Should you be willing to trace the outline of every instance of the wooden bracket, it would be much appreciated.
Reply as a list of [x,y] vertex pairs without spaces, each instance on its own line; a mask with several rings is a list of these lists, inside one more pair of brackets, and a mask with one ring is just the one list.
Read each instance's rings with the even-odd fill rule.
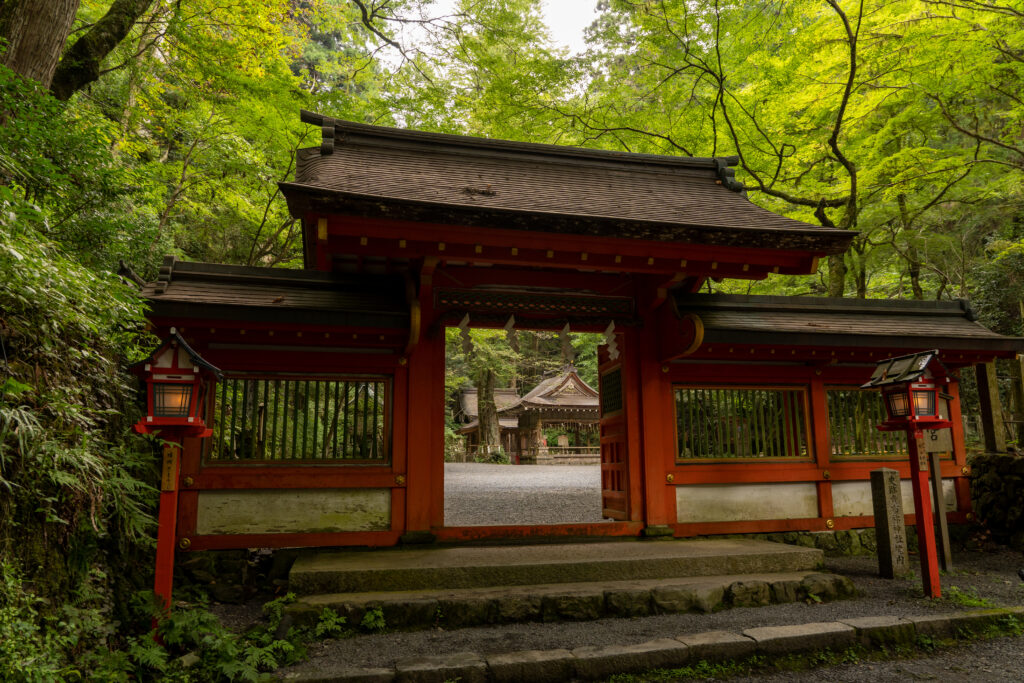
[[674,300],[669,299],[669,306],[663,306],[659,311],[657,321],[658,333],[659,363],[665,365],[673,360],[691,355],[702,345],[704,337],[704,327],[703,322],[697,314],[692,313],[680,314]]
[[650,302],[648,310],[653,311],[657,309],[668,299],[669,291],[685,279],[686,275],[682,272],[676,272],[670,279],[655,286],[655,296]]
[[407,272],[405,281],[406,291],[406,296],[409,307],[409,334],[407,343],[404,351],[404,355],[409,356],[419,342],[422,322],[422,313],[421,306],[416,288],[411,276]]

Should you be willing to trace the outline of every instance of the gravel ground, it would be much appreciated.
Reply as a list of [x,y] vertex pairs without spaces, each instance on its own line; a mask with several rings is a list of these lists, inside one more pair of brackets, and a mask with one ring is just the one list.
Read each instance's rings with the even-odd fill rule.
[[601,521],[600,465],[500,465],[469,463],[445,463],[445,525],[450,526],[481,526],[519,524],[593,523]]
[[[833,621],[844,618],[879,615],[911,616],[974,609],[948,597],[934,602],[921,597],[920,584],[910,580],[885,580],[877,577],[877,559],[863,556],[827,558],[826,568],[851,578],[860,593],[856,599],[820,604],[793,603],[756,608],[737,608],[711,614],[666,615],[632,619],[610,619],[573,623],[534,623],[475,628],[366,635],[312,644],[309,649],[310,660],[295,669],[309,671],[342,664],[354,667],[391,666],[400,658],[466,651],[487,654],[530,649],[574,648],[585,645],[633,644],[655,639],[712,630],[741,631],[751,627]],[[991,552],[958,553],[954,557],[955,569],[941,578],[946,596],[952,587],[990,601],[997,606],[1024,605],[1024,585],[1015,573],[1023,563],[1020,553],[998,550]],[[1024,661],[1013,678],[994,678],[990,680],[1024,680]],[[1018,639],[1007,639],[1007,650],[1019,646]],[[954,650],[940,656],[958,658]],[[880,680],[876,674],[862,680]]]
[[962,645],[940,649],[930,656],[884,661],[858,662],[831,667],[824,667],[802,672],[783,672],[754,676],[733,677],[728,679],[734,683],[749,681],[793,681],[807,683],[825,681],[840,683],[872,683],[902,681],[970,681],[974,683],[1001,683],[1024,680],[1024,637],[1008,637],[988,640],[969,641]]

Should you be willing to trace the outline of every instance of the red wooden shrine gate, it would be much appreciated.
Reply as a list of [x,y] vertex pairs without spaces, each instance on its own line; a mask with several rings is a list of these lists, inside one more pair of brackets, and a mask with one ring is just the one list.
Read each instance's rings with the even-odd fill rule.
[[[729,166],[734,159],[690,159],[529,144],[382,128],[303,114],[324,131],[321,147],[299,151],[295,182],[280,184],[293,216],[302,220],[306,271],[169,263],[158,281],[145,289],[157,327],[175,326],[195,349],[227,373],[234,418],[215,458],[186,442],[182,468],[178,547],[200,548],[394,544],[402,540],[657,533],[692,534],[871,526],[858,496],[871,468],[899,463],[892,454],[834,461],[841,425],[832,418],[857,398],[847,391],[875,353],[890,355],[908,345],[961,351],[960,366],[1011,354],[1024,345],[983,330],[954,304],[880,302],[867,306],[749,296],[742,301],[694,294],[708,278],[762,279],[773,273],[813,274],[821,257],[842,252],[854,234],[783,218],[747,201]],[[603,352],[600,362],[602,509],[615,522],[544,527],[445,528],[443,509],[444,330],[468,315],[473,327],[502,328],[513,314],[519,328],[602,332],[615,323],[618,358]],[[790,436],[774,451],[749,439],[751,418],[735,409],[695,408],[691,414],[729,437],[695,443],[681,427],[677,407],[700,401],[692,386],[710,387],[732,401],[785,411]],[[728,486],[761,486],[770,501],[796,501],[776,513],[695,510],[691,501],[719,499]],[[286,448],[272,429],[274,401],[294,409],[296,395],[313,409],[304,425],[317,456]],[[954,453],[942,475],[953,480],[961,518],[968,510],[963,443],[954,419]],[[338,437],[339,416],[358,426]],[[283,404],[273,394],[289,382]]]

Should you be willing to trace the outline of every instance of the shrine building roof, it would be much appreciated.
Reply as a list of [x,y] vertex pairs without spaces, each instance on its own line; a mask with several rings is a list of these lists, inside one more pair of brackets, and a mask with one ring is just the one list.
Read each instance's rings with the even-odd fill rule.
[[587,384],[578,374],[572,365],[564,367],[560,374],[543,380],[522,398],[520,404],[524,410],[566,409],[587,412],[597,412],[599,403],[599,393]]
[[[459,402],[462,414],[468,418],[475,419],[479,416],[478,398],[478,389],[474,387],[467,387],[460,390]],[[520,399],[516,388],[495,388],[493,396],[496,408],[499,413],[519,405]]]
[[1024,338],[1006,336],[992,331],[979,324],[967,301],[886,300],[678,293],[675,297],[675,304],[680,314],[693,313],[699,316],[703,324],[703,344],[739,342],[764,345],[834,347],[866,347],[915,350],[935,347],[945,350],[966,350],[997,353],[1024,352]]
[[293,216],[302,217],[308,212],[333,213],[425,223],[520,230],[568,235],[611,237],[658,242],[675,242],[834,254],[846,251],[854,232],[818,226],[778,215],[749,201],[742,184],[733,177],[737,157],[700,158],[642,154],[424,132],[360,124],[303,111],[303,121],[321,126],[323,139],[320,147],[298,150],[295,181],[279,183]]
[[343,274],[280,268],[248,267],[198,262],[187,262],[168,256],[161,267],[158,279],[143,286],[141,296],[149,301],[154,317],[173,319],[209,319],[216,322],[241,321],[308,325],[406,329],[409,324],[409,307],[406,299],[405,280],[401,275]]

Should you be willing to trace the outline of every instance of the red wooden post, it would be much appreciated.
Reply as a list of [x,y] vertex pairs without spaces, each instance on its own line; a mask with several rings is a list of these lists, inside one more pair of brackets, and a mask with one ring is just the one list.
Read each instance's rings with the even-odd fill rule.
[[675,488],[667,483],[666,476],[674,465],[675,448],[671,438],[674,433],[674,412],[670,412],[673,405],[670,386],[667,377],[657,359],[657,332],[651,315],[648,319],[650,326],[640,329],[638,350],[641,355],[639,365],[639,391],[641,448],[640,455],[643,468],[643,498],[645,510],[644,520],[648,527],[664,527],[677,521],[675,506]]
[[178,482],[181,448],[180,444],[173,442],[164,442],[161,482],[161,491],[159,503],[158,528],[154,593],[161,598],[164,611],[170,611],[172,596],[178,498]]
[[443,525],[443,439],[441,432],[443,421],[444,367],[444,327],[434,328],[433,277],[437,263],[436,259],[427,259],[421,270],[418,297],[420,312],[420,338],[408,357],[408,377],[406,481],[406,515],[404,532],[429,532],[433,526]]
[[919,429],[912,428],[907,430],[909,452],[911,468],[911,475],[922,579],[925,595],[932,598],[937,598],[941,596],[938,561],[929,488],[929,474],[928,455],[925,446],[923,432]]
[[828,470],[831,458],[831,447],[828,430],[828,416],[827,397],[824,380],[817,373],[810,383],[808,396],[811,430],[808,446],[815,460],[818,475],[822,479],[816,483],[818,499],[818,512],[823,524],[827,526],[828,521],[834,517],[834,507],[832,493],[831,474]]

